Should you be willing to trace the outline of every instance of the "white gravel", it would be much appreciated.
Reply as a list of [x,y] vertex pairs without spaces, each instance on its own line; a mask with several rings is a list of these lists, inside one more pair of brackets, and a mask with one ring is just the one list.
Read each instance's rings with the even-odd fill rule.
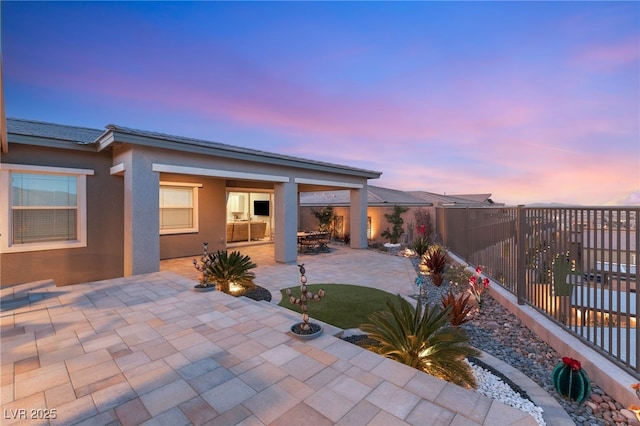
[[474,364],[470,363],[474,371],[478,385],[477,392],[488,397],[523,411],[532,415],[540,426],[547,426],[542,416],[543,410],[528,399],[523,398],[520,394],[515,391],[501,379],[485,369]]

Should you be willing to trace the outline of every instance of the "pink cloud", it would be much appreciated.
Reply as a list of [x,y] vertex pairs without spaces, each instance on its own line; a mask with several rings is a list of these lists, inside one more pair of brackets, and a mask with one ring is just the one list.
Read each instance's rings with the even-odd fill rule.
[[630,65],[637,65],[640,60],[640,48],[637,35],[630,37],[617,43],[607,44],[600,44],[589,46],[580,51],[570,59],[570,64],[585,69],[605,70],[607,71],[614,70],[620,67]]

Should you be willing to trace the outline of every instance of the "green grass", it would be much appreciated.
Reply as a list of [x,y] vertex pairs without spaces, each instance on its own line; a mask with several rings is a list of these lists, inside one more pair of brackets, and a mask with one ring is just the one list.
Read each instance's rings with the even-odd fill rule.
[[[309,291],[316,295],[320,287],[325,289],[325,296],[319,301],[308,301],[308,312],[310,317],[338,327],[343,329],[354,328],[359,328],[361,324],[369,322],[368,318],[371,313],[388,309],[385,303],[388,298],[393,298],[392,294],[376,289],[361,286],[342,284],[312,284],[307,286]],[[282,300],[278,305],[300,313],[299,307],[289,302],[289,298],[283,288],[282,292]],[[293,297],[297,298],[300,294],[300,286],[291,287]]]

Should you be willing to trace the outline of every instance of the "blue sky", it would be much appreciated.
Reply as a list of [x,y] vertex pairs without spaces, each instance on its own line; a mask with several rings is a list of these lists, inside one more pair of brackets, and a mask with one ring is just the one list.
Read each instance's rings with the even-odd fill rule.
[[423,190],[446,194],[491,193],[494,201],[516,204],[547,202],[592,205],[640,205],[640,2],[22,2],[2,1],[2,53],[7,116],[100,128],[109,123],[232,144],[381,171],[383,176],[370,184],[405,190]]

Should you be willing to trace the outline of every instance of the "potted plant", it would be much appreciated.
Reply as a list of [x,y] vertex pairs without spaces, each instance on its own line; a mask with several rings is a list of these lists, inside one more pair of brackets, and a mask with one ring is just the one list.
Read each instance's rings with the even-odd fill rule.
[[208,253],[208,245],[204,242],[204,252],[200,264],[194,259],[194,265],[197,270],[201,272],[199,279],[199,283],[195,288],[196,291],[209,291],[212,287],[225,293],[237,296],[243,294],[247,291],[256,287],[253,281],[255,277],[255,273],[249,270],[256,268],[256,264],[252,262],[249,256],[243,255],[238,251],[234,251],[230,253],[226,250],[219,250],[215,253]]
[[308,313],[308,301],[312,300],[317,301],[321,300],[325,293],[323,289],[319,289],[317,294],[314,295],[312,292],[308,291],[306,278],[304,264],[299,265],[299,269],[301,286],[300,284],[300,297],[293,296],[291,289],[287,289],[286,293],[291,303],[299,306],[302,314],[302,322],[294,324],[291,328],[292,335],[302,339],[311,339],[319,336],[322,332],[322,328],[319,324],[311,322]]

